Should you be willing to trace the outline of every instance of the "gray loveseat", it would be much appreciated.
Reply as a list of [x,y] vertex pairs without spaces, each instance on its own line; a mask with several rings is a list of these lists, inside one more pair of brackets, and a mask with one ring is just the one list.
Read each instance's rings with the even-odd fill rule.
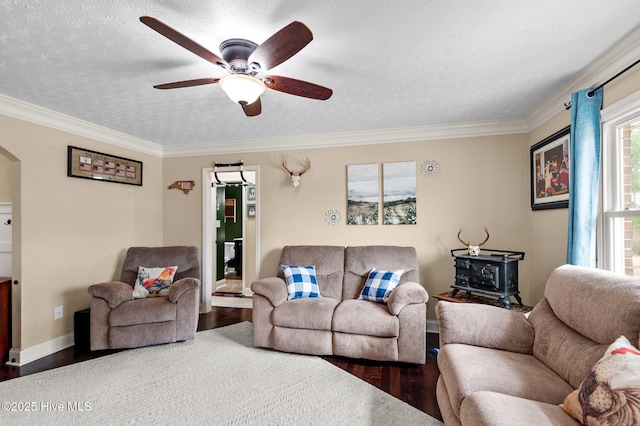
[[[282,269],[278,269],[278,276],[261,279],[252,283],[253,303],[254,344],[258,347],[266,347],[288,352],[318,355],[334,355],[375,360],[414,363],[426,363],[426,303],[429,297],[426,291],[419,283],[418,263],[415,249],[410,247],[378,246],[347,247],[333,246],[285,246],[281,253],[280,264],[304,266],[315,265],[321,298],[302,298],[287,300],[288,292]],[[357,299],[372,268],[381,270],[404,269],[399,284],[391,294],[386,304]]]
[[594,269],[566,265],[556,269],[549,277],[542,301],[535,306],[528,318],[519,313],[491,306],[438,302],[436,309],[440,330],[440,349],[438,363],[441,375],[437,384],[437,401],[446,425],[577,425],[576,421],[558,406],[574,389],[578,389],[598,360],[603,356],[609,345],[622,335],[637,348],[640,334],[640,279]]

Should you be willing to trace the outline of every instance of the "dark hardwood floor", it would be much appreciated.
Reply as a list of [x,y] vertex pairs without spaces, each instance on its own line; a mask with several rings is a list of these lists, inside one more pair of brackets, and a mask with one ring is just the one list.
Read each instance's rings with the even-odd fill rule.
[[[421,365],[367,361],[328,356],[322,357],[327,361],[359,378],[400,399],[435,418],[442,420],[435,396],[436,383],[439,373],[435,355],[427,353],[427,364]],[[0,381],[8,380],[30,374],[111,354],[118,351],[107,351],[91,352],[70,347],[21,367],[16,367],[5,365],[0,365]],[[246,309],[214,307],[210,313],[200,315],[198,331],[222,327],[240,322],[252,320],[252,309]],[[437,334],[427,333],[427,347],[438,346]]]

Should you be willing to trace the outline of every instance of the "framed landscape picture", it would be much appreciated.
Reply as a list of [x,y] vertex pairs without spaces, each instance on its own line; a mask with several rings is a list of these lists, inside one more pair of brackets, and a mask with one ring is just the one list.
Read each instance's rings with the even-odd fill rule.
[[405,162],[383,163],[383,223],[387,225],[410,224],[416,224],[417,215],[416,210],[416,161]]
[[531,180],[531,210],[538,210],[568,207],[569,193],[569,181],[571,177],[569,156],[570,144],[570,125],[548,137],[531,147],[530,154]]
[[359,165],[347,165],[347,225],[373,225],[378,224],[379,208],[378,164],[363,164]]

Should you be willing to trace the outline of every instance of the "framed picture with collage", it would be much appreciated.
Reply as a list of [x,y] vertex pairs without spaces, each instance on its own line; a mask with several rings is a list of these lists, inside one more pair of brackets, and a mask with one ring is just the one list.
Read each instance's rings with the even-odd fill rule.
[[72,146],[68,146],[68,163],[67,176],[72,177],[133,185],[142,186],[142,169],[143,163],[139,161]]

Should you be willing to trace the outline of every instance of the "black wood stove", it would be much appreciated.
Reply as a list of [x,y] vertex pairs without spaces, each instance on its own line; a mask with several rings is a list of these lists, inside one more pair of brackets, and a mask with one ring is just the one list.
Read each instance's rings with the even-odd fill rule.
[[484,249],[479,256],[472,256],[468,254],[467,248],[450,250],[455,260],[455,283],[452,287],[454,297],[460,289],[469,293],[477,293],[488,296],[498,297],[501,305],[508,310],[512,308],[510,299],[513,295],[521,306],[522,304],[518,288],[518,262],[524,259],[525,252],[520,252]]

